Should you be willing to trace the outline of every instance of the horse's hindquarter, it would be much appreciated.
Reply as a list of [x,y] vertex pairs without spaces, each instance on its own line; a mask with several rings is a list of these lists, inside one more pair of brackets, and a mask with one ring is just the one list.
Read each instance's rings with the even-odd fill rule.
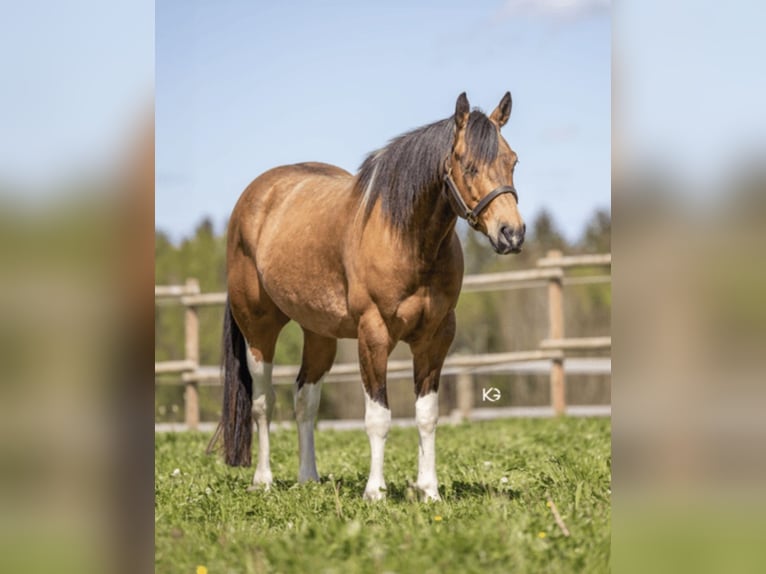
[[339,168],[325,164],[299,164],[274,169],[257,179],[245,193],[248,197],[242,210],[238,204],[235,214],[241,221],[241,234],[263,289],[282,312],[306,328],[319,334],[335,338],[355,336],[355,327],[347,307],[347,282],[343,262],[343,251],[350,219],[354,215],[357,202],[351,195],[352,176]]

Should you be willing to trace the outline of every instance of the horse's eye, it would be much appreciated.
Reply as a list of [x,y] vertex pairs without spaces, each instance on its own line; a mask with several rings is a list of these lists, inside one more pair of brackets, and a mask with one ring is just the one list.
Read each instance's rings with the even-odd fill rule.
[[465,168],[465,172],[467,175],[474,176],[478,173],[478,169],[473,165],[469,165]]

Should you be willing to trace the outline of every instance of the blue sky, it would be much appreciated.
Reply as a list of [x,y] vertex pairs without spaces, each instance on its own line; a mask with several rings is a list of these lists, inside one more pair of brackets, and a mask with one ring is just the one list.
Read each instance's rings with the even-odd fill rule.
[[718,2],[642,0],[616,3],[613,11],[615,60],[614,75],[618,101],[616,142],[621,142],[620,152],[635,170],[657,169],[680,176],[692,195],[721,197],[734,172],[740,169],[742,163],[757,157],[762,163],[766,146],[766,77],[763,60],[766,48],[763,24],[766,17],[766,3],[749,0]]
[[277,165],[302,161],[325,161],[355,172],[365,155],[406,130],[450,116],[458,93],[466,91],[472,105],[491,112],[507,89],[513,93],[513,113],[502,133],[521,158],[516,174],[522,213],[529,221],[543,206],[551,210],[567,237],[576,238],[594,209],[610,207],[610,20],[608,3],[601,0],[519,0],[350,2],[214,2],[182,0],[157,0],[156,13],[156,225],[176,240],[192,231],[202,218],[210,215],[219,230],[244,187],[261,172]]
[[0,93],[0,179],[20,186],[19,200],[61,192],[61,183],[98,170],[111,169],[125,151],[127,140],[136,136],[136,120],[151,110],[154,64],[154,2],[150,0],[69,0],[63,3],[44,0],[26,0],[22,2],[5,2],[0,20],[0,70],[2,74]]
[[[528,219],[543,205],[548,206],[569,235],[576,234],[595,206],[609,206],[610,17],[608,0],[515,0],[395,3],[376,8],[367,2],[325,5],[222,1],[156,1],[157,225],[177,238],[191,232],[202,217],[210,214],[220,227],[244,186],[262,171],[278,164],[309,159],[324,160],[354,170],[366,154],[405,130],[450,115],[458,92],[466,89],[473,104],[490,110],[507,88],[514,94],[514,113],[503,133],[522,158],[517,175],[522,210]],[[72,189],[63,183],[75,176],[112,169],[139,127],[150,104],[155,76],[155,3],[151,0],[73,0],[67,3],[33,0],[10,4],[0,23],[0,67],[5,77],[0,95],[0,182],[13,184],[0,192],[31,200]],[[617,3],[612,7],[616,95],[616,151],[639,170],[659,167],[689,181],[689,192],[720,197],[731,174],[747,158],[762,157],[766,146],[766,75],[760,73],[766,40],[760,28],[766,12],[763,2],[633,1]]]

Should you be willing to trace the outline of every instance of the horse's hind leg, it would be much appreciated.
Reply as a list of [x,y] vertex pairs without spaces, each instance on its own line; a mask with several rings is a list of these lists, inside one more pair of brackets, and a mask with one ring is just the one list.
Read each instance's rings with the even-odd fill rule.
[[304,343],[301,367],[295,385],[294,406],[299,438],[299,471],[298,482],[304,482],[319,479],[316,467],[314,443],[314,423],[319,408],[322,377],[331,367],[335,358],[337,343],[336,339],[324,337],[304,329]]
[[258,460],[253,479],[253,488],[262,487],[268,489],[273,481],[270,465],[270,452],[269,427],[275,402],[275,394],[272,384],[272,376],[273,360],[276,342],[280,331],[289,320],[272,302],[262,297],[255,306],[252,301],[238,316],[247,347],[247,364],[252,380],[252,412],[258,431]]

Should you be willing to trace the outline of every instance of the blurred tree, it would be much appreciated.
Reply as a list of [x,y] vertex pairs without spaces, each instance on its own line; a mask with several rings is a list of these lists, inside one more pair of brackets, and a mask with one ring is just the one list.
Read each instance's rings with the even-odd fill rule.
[[[611,285],[601,283],[568,288],[567,296],[570,303],[566,312],[566,319],[570,336],[590,336],[606,334],[609,329],[611,313]],[[587,253],[611,253],[611,215],[608,209],[597,209],[587,222],[581,238],[578,242],[578,250]],[[570,271],[571,275],[589,276],[603,274],[603,269],[597,268],[581,268]]]
[[[458,328],[452,352],[477,353],[516,351],[534,349],[547,331],[547,299],[545,289],[533,288],[496,292],[464,293],[457,304]],[[496,254],[485,236],[470,229],[462,222],[457,226],[464,253],[466,275],[532,268],[549,249],[559,249],[566,253],[604,253],[610,250],[611,217],[608,210],[599,210],[591,216],[577,244],[569,244],[549,211],[543,209],[531,221],[522,253],[512,256]],[[217,233],[212,221],[207,218],[202,220],[191,235],[175,245],[166,233],[157,230],[155,236],[155,282],[159,285],[181,285],[189,278],[197,278],[203,292],[220,292],[226,290],[225,232]],[[566,336],[594,336],[608,334],[611,308],[611,289],[609,284],[568,286],[565,292]],[[184,358],[184,311],[179,305],[156,306],[155,321],[155,356],[158,361]],[[221,306],[200,308],[200,358],[202,365],[220,364],[222,314]],[[291,321],[280,334],[275,359],[276,364],[296,364],[300,362],[303,339],[300,327]],[[203,412],[214,418],[220,409],[220,389],[201,394]],[[172,396],[173,405],[181,399],[181,387],[170,387],[157,394],[157,407],[167,410]],[[356,361],[356,341],[340,341],[338,362]],[[335,405],[329,392],[323,402],[337,416],[345,416],[344,395],[339,395]],[[600,269],[569,271],[572,275],[602,273]],[[409,356],[407,348],[400,345],[397,356]],[[182,411],[173,416],[182,417]]]
[[566,241],[559,229],[552,215],[547,209],[543,208],[536,216],[531,227],[532,232],[528,242],[537,253],[541,256],[550,250],[555,250],[567,251],[568,246]]
[[489,247],[487,238],[483,235],[472,230],[464,225],[460,225],[457,230],[460,237],[461,244],[463,248],[465,274],[473,274],[485,271],[491,267],[493,250]]
[[[226,290],[226,272],[225,233],[217,234],[210,218],[204,218],[197,227],[193,235],[182,240],[178,246],[174,245],[163,231],[157,231],[155,235],[155,283],[162,285],[183,285],[188,278],[197,278],[202,292],[221,292]],[[178,305],[160,306],[155,314],[156,360],[179,359],[183,357],[184,347],[183,309]],[[222,329],[221,307],[203,307],[199,310],[200,324],[200,360],[202,364],[213,365],[219,364]],[[302,345],[302,334],[299,328],[291,325],[286,328],[280,336],[276,360],[283,363],[296,363],[300,361]]]
[[[162,307],[155,307],[155,361],[161,361],[181,358],[183,354],[183,317],[181,312],[178,308]],[[155,284],[178,284],[182,282],[179,262],[178,262],[175,248],[167,235],[161,231],[155,231]]]
[[584,233],[579,245],[583,251],[587,253],[609,253],[611,250],[611,216],[609,211],[604,209],[600,209],[595,212],[586,225]]

